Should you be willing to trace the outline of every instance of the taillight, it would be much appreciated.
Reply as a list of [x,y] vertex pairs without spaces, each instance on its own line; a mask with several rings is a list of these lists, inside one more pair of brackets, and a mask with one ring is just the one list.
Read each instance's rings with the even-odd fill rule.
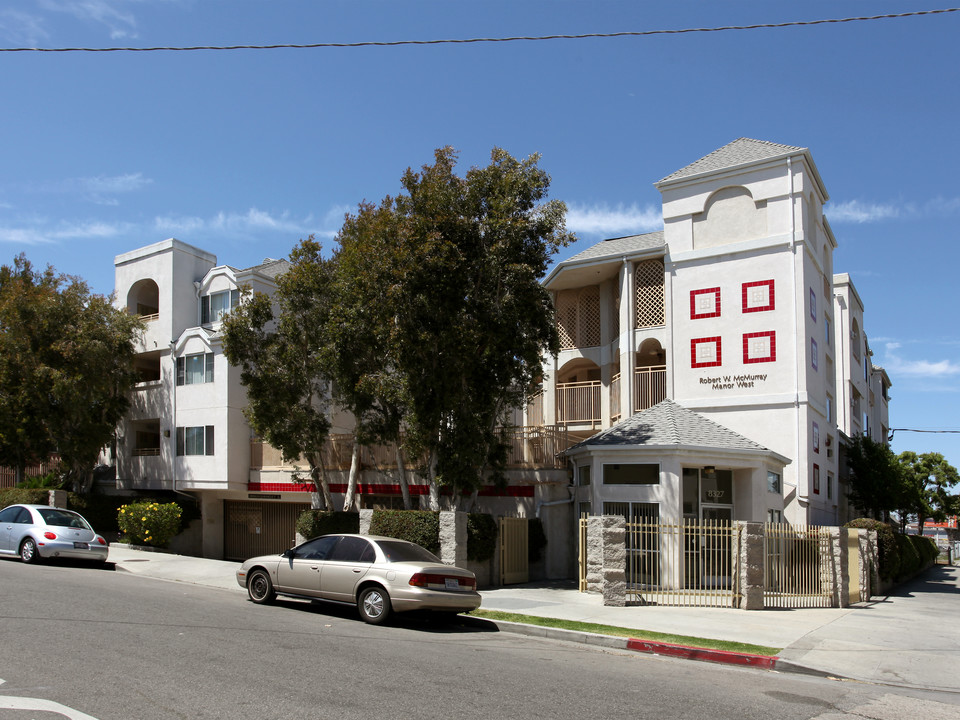
[[409,579],[409,585],[419,587],[434,589],[452,589],[447,586],[447,580],[456,581],[459,590],[475,590],[476,584],[475,579],[460,576],[452,575],[428,573],[416,573]]
[[97,536],[96,541],[101,545],[107,545],[107,544],[106,540],[102,537],[101,536]]
[[57,535],[52,532],[48,531],[47,531],[45,532],[44,533],[44,537],[49,540],[55,540],[57,539]]

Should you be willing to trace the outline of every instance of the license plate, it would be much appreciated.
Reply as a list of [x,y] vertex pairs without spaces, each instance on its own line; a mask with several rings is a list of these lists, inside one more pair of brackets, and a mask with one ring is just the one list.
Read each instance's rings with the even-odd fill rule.
[[75,549],[82,549],[86,550],[89,549],[89,544],[85,542],[74,542],[73,544]]
[[448,590],[459,590],[460,585],[458,579],[454,578],[445,578],[445,588]]

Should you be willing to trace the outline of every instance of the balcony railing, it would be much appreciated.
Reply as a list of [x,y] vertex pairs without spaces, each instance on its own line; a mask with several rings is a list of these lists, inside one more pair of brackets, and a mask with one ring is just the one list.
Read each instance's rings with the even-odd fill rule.
[[635,372],[634,413],[649,408],[666,399],[666,366],[637,367]]
[[602,385],[600,381],[583,381],[585,382],[558,383],[556,387],[556,410],[558,423],[589,423],[595,425],[601,423],[600,395]]
[[[569,447],[583,439],[584,435],[575,435],[562,426],[525,426],[521,427],[502,428],[500,432],[501,439],[508,445],[507,468],[525,468],[556,469],[566,467],[558,455]],[[250,468],[257,471],[266,468],[291,470],[296,467],[305,472],[310,466],[304,457],[294,462],[284,462],[279,450],[264,442],[252,441]],[[326,470],[345,471],[350,469],[354,436],[349,434],[338,434],[329,437],[321,450]],[[396,454],[394,445],[362,446],[361,465],[362,469],[391,470],[396,469]],[[404,462],[408,470],[414,470],[426,464],[415,458],[405,457]]]

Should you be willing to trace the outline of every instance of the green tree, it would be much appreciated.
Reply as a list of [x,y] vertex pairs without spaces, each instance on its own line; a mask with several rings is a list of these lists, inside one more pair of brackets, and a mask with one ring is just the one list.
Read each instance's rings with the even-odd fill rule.
[[875,441],[865,435],[859,435],[852,438],[847,449],[847,463],[850,472],[848,482],[848,500],[855,506],[873,518],[884,520],[888,520],[891,512],[900,507],[903,490],[902,468],[895,455],[887,444]]
[[954,515],[960,512],[960,498],[949,492],[960,480],[957,469],[948,463],[941,453],[927,453],[919,454],[906,450],[898,456],[903,484],[903,489],[899,506],[901,523],[904,527],[909,516],[917,517],[918,533],[922,536],[924,523],[929,519],[935,522],[944,522],[949,515]]
[[225,317],[222,327],[224,353],[230,363],[241,367],[241,382],[246,387],[248,404],[245,413],[252,428],[268,443],[280,450],[285,462],[295,462],[302,456],[308,461],[310,479],[323,495],[312,494],[313,507],[334,509],[321,450],[329,435],[329,372],[326,364],[329,358],[327,330],[332,296],[332,262],[322,257],[320,244],[311,236],[297,245],[290,254],[291,269],[277,277],[277,290],[273,299],[261,292],[246,296],[240,306]]
[[116,426],[129,407],[129,392],[138,379],[134,368],[135,342],[142,327],[140,320],[113,306],[109,298],[91,293],[83,280],[58,274],[50,267],[36,272],[22,253],[11,266],[0,267],[0,463],[15,468],[20,481],[26,465],[47,460],[58,451],[65,482],[79,493],[89,490],[96,461],[102,448],[109,443]]
[[403,422],[410,454],[425,458],[431,487],[431,508],[439,508],[439,486],[444,483],[458,490],[475,490],[487,476],[499,480],[507,453],[498,433],[510,410],[523,405],[537,386],[544,351],[557,352],[558,342],[550,296],[540,283],[551,255],[573,238],[564,228],[565,205],[557,200],[545,201],[550,181],[534,155],[520,162],[501,149],[493,149],[489,166],[469,170],[463,179],[454,173],[457,155],[450,147],[435,152],[435,164],[404,173],[402,195],[385,198],[378,207],[362,203],[356,216],[348,217],[338,239],[351,290],[348,296],[364,321],[376,327],[370,336],[382,344],[380,366],[386,371],[380,384],[403,408]]

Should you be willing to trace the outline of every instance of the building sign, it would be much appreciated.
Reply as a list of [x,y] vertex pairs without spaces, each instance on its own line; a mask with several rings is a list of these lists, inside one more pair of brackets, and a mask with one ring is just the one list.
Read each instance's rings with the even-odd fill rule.
[[737,375],[723,375],[702,377],[698,380],[701,386],[708,386],[708,389],[715,391],[738,390],[742,390],[755,388],[767,381],[768,374],[739,374]]

